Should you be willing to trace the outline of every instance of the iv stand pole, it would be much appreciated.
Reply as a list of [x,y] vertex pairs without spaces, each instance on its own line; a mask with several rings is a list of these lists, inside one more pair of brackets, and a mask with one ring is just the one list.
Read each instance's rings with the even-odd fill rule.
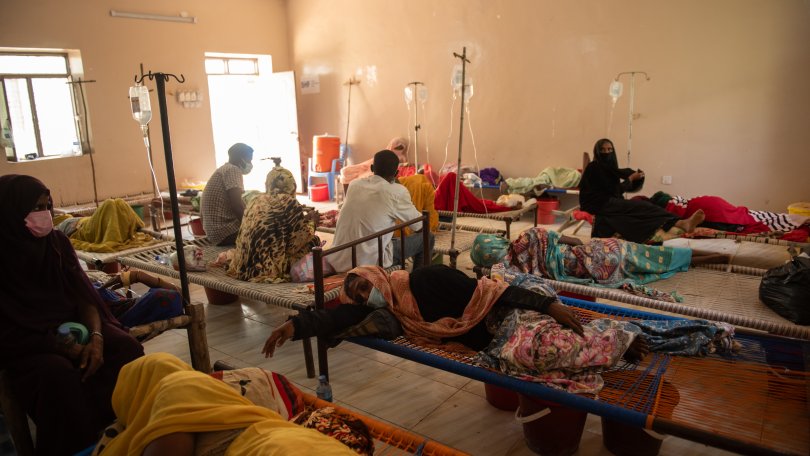
[[418,121],[418,85],[425,85],[421,82],[415,81],[408,84],[413,86],[414,114],[414,135],[415,133],[414,142],[414,165],[416,170],[418,170],[418,132],[421,127]]
[[462,156],[462,144],[464,128],[465,95],[466,83],[466,65],[469,61],[466,56],[466,47],[463,47],[463,53],[460,55],[454,52],[453,56],[462,60],[461,106],[460,119],[459,138],[457,164],[456,173],[453,213],[451,229],[451,237],[450,250],[454,252],[457,217],[458,213],[459,187],[460,185],[460,175]]
[[183,75],[179,78],[173,74],[155,73],[150,72],[135,79],[136,83],[142,83],[144,78],[155,79],[159,103],[162,135],[168,184],[172,210],[172,218],[182,295],[184,302],[189,303],[191,302],[181,227],[173,160],[165,90],[165,83],[170,77],[174,77],[179,83],[185,82]]
[[360,85],[360,80],[355,79],[353,75],[348,81],[343,84],[348,86],[348,92],[347,115],[346,129],[345,140],[345,145],[348,152],[349,136],[349,125],[350,121],[351,101],[351,97],[352,85]]
[[627,165],[630,166],[630,162],[632,142],[632,128],[634,113],[634,100],[635,78],[635,74],[643,74],[648,82],[650,79],[646,72],[640,71],[632,71],[628,72],[620,72],[615,79],[617,82],[621,76],[625,74],[630,74],[631,81],[630,96],[629,121],[628,143],[627,158]]

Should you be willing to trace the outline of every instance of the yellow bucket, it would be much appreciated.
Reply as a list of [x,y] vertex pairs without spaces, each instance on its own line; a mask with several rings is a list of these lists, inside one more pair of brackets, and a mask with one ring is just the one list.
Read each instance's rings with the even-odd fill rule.
[[810,216],[810,202],[799,202],[797,203],[793,203],[788,206],[788,210],[789,214],[795,214],[805,216]]

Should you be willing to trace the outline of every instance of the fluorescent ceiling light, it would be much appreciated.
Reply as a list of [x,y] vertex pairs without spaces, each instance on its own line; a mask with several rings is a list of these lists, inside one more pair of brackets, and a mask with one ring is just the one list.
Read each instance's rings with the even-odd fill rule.
[[185,12],[177,16],[164,15],[144,13],[124,12],[125,11],[110,10],[110,15],[113,17],[117,17],[138,19],[153,20],[176,22],[196,24],[197,18],[193,16],[187,16]]

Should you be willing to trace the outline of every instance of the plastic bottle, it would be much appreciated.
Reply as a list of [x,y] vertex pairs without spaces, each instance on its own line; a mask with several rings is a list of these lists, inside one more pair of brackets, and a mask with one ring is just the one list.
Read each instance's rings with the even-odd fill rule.
[[161,265],[168,266],[170,263],[170,256],[167,254],[160,254],[155,257],[158,263],[163,264]]
[[148,124],[152,117],[151,104],[147,87],[142,85],[138,85],[130,87],[129,92],[132,113],[133,117],[142,127]]
[[57,342],[62,345],[72,345],[76,343],[76,340],[71,331],[69,327],[62,325],[57,330]]
[[316,393],[317,397],[321,399],[326,401],[331,402],[333,398],[332,394],[332,390],[330,385],[327,380],[325,375],[319,375],[319,384],[316,389]]
[[503,263],[497,263],[491,266],[490,273],[490,278],[493,280],[498,280],[503,281],[505,278],[505,267]]

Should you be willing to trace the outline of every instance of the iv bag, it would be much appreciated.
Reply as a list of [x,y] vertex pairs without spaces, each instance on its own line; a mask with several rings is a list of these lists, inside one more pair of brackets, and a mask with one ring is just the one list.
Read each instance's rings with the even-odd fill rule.
[[151,106],[148,89],[145,85],[137,85],[130,87],[129,92],[130,102],[133,118],[143,127],[147,125],[151,119],[152,115]]
[[456,64],[453,69],[453,71],[451,75],[451,79],[450,83],[454,90],[460,91],[463,77],[463,70],[461,64]]
[[428,90],[426,86],[422,85],[420,85],[418,91],[418,99],[421,103],[425,103],[427,101],[428,95]]
[[464,99],[465,103],[469,103],[469,102],[473,95],[474,90],[473,89],[473,85],[472,78],[468,78],[467,82],[465,85]]
[[614,103],[622,94],[623,90],[623,85],[619,80],[615,80],[611,82],[609,89],[609,94],[613,99]]
[[413,91],[409,84],[408,86],[405,87],[404,91],[404,95],[406,103],[406,105],[410,105],[413,100]]

